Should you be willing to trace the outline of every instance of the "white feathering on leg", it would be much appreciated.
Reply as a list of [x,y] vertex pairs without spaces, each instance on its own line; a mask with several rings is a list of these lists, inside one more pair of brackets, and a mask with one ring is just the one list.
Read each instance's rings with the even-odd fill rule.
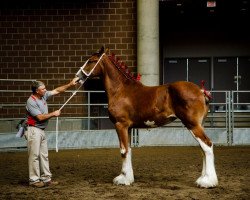
[[[130,147],[127,153],[125,158],[123,158],[122,168],[121,173],[120,175],[114,178],[113,183],[119,185],[129,185],[133,183],[134,181],[134,176],[132,166],[131,156],[132,152]],[[121,152],[122,154],[122,149]]]
[[[210,147],[204,143],[201,139],[197,138],[196,138],[205,154],[205,163],[203,161],[203,165],[205,164],[205,166],[203,166],[202,174],[202,176],[198,178],[196,182],[198,186],[206,188],[209,188],[214,187],[218,185],[218,181],[216,173],[214,164],[214,160],[213,145]],[[204,170],[205,168],[205,172],[204,174]]]

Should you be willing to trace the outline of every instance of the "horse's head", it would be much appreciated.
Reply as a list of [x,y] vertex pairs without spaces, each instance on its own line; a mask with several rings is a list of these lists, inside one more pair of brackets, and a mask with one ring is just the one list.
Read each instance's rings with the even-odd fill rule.
[[77,73],[76,76],[77,76],[84,80],[87,77],[99,77],[102,73],[102,65],[100,64],[102,59],[104,55],[108,50],[104,51],[104,47],[101,47],[99,51],[93,54],[92,55],[85,63],[80,69]]

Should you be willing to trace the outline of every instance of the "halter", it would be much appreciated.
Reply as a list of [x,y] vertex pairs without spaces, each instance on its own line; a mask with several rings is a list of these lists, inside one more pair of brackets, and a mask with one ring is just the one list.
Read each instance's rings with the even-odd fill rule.
[[103,53],[98,60],[95,65],[90,71],[91,72],[86,71],[85,68],[87,64],[89,61],[89,59],[85,62],[83,66],[81,67],[80,68],[76,74],[76,76],[80,78],[82,80],[80,80],[82,83],[83,84],[92,73],[102,58],[105,54],[106,53]]

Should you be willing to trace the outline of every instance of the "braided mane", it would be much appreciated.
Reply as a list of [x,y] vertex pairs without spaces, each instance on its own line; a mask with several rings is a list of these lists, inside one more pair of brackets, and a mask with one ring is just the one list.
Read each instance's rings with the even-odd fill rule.
[[131,79],[136,81],[140,81],[141,75],[139,73],[135,73],[137,74],[131,72],[128,68],[126,64],[122,61],[121,61],[119,57],[115,57],[117,56],[113,53],[112,54],[108,56],[112,63],[116,66],[118,70],[122,72],[124,76],[128,79]]

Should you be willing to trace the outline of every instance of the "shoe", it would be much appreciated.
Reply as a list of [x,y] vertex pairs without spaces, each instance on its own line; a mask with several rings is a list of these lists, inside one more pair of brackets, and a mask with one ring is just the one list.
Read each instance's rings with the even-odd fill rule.
[[30,186],[38,188],[44,187],[45,185],[45,183],[41,181],[33,183],[30,183]]
[[56,181],[51,181],[51,180],[47,182],[44,182],[44,184],[46,187],[51,186],[58,185],[60,183]]

